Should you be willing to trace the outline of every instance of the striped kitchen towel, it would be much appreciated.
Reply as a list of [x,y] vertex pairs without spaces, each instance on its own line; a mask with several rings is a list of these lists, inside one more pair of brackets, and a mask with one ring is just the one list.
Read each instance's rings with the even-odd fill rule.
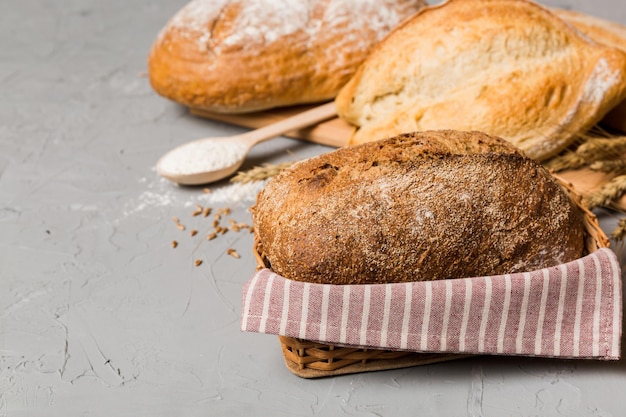
[[267,269],[258,270],[243,287],[241,330],[279,335],[332,344],[376,349],[452,353],[515,355],[574,358],[620,359],[622,308],[621,272],[616,256],[610,249],[603,248],[578,260],[557,266],[525,273],[421,282],[363,285],[330,285],[299,282],[286,279]]

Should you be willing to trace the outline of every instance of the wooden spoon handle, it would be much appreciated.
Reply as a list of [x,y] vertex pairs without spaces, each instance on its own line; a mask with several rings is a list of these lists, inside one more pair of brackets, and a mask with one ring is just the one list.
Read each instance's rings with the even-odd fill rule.
[[334,102],[330,102],[321,105],[295,115],[246,133],[239,135],[241,139],[246,141],[251,145],[279,136],[287,132],[311,126],[328,119],[336,116],[336,111]]
[[[352,127],[342,120],[336,117],[332,102],[322,106],[327,106],[331,108],[333,114],[325,120],[289,131],[283,132],[283,136],[294,138],[333,147],[341,147],[346,145],[348,141]],[[297,106],[243,114],[217,113],[209,112],[205,110],[194,108],[189,108],[190,113],[197,116],[253,129],[258,129],[281,121],[307,111],[301,109],[306,108],[314,110],[319,107],[303,106]]]

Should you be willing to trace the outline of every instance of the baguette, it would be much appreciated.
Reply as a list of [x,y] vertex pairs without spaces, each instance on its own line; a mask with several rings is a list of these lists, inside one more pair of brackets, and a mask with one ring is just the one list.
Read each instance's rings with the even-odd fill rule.
[[478,132],[431,131],[404,135],[337,150],[294,164],[269,181],[252,210],[259,251],[267,260],[273,271],[287,278],[300,281],[334,284],[354,284],[400,282],[479,276],[527,271],[555,265],[576,259],[582,255],[584,226],[580,212],[547,170],[538,163],[524,156],[507,141]]
[[245,113],[283,106],[324,101],[332,99],[353,74],[373,46],[394,27],[424,6],[424,0],[323,0],[301,1],[245,0],[193,0],[178,12],[162,30],[152,46],[148,60],[149,79],[155,91],[165,97],[189,107],[218,113]]
[[544,7],[527,0],[450,0],[440,5],[425,8],[392,32],[376,46],[355,75],[340,92],[336,100],[339,116],[357,128],[349,143],[358,144],[406,132],[435,129],[478,130],[504,138],[525,152],[528,157],[541,161],[556,155],[603,118],[606,113],[626,97],[626,54],[618,49],[592,41]]

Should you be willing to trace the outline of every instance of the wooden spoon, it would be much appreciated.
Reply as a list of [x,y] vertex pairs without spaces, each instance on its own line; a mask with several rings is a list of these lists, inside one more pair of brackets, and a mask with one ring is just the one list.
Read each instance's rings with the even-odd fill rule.
[[173,149],[160,158],[156,166],[157,172],[165,178],[182,185],[195,185],[211,183],[225,178],[235,173],[242,164],[248,152],[254,145],[293,130],[297,130],[330,119],[336,115],[335,102],[329,102],[267,126],[241,134],[229,137],[205,138],[186,143]]

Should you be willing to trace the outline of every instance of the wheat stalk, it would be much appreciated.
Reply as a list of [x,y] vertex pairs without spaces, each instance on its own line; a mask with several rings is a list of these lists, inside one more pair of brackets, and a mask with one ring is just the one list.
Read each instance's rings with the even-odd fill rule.
[[589,168],[592,170],[607,173],[612,173],[621,174],[626,172],[626,160],[620,159],[615,159],[611,160],[603,160],[594,162],[589,165]]
[[606,184],[598,191],[589,195],[587,198],[588,204],[591,209],[602,206],[610,206],[610,203],[623,196],[626,192],[626,175],[621,175],[614,178]]
[[576,153],[588,161],[595,161],[603,159],[610,159],[621,156],[626,150],[626,136],[619,136],[621,137],[601,138],[589,138],[576,149]]
[[572,151],[569,151],[561,155],[555,157],[545,162],[544,165],[548,168],[556,172],[568,170],[572,170],[580,168],[584,166],[588,163],[584,158]]
[[622,218],[618,221],[618,225],[612,233],[611,238],[617,241],[622,241],[626,236],[626,217]]
[[238,172],[235,176],[231,178],[231,182],[247,183],[257,181],[261,181],[272,177],[279,173],[283,169],[293,164],[293,162],[284,162],[286,163],[275,164],[271,164],[267,163],[260,166],[256,166],[246,171],[242,171]]
[[547,167],[557,172],[567,170],[577,169],[589,165],[598,161],[621,159],[621,157],[626,151],[626,136],[612,137],[602,137],[584,136],[576,143],[580,143],[576,149],[567,151],[563,154],[553,158],[545,163]]

